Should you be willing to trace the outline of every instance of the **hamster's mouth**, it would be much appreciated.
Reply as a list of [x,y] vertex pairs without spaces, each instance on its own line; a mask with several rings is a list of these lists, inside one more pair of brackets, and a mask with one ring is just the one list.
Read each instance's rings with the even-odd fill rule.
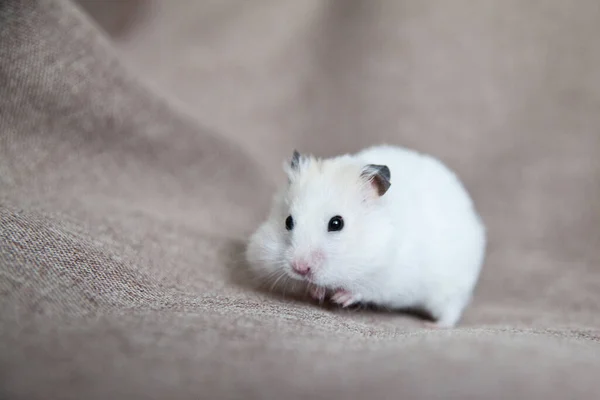
[[291,273],[292,278],[294,278],[301,281],[305,281],[310,283],[314,283],[314,277],[312,272],[308,272],[308,273],[303,275],[297,273],[293,271]]
[[290,277],[299,281],[307,282],[312,284],[316,284],[316,282],[314,274],[312,271],[307,272],[306,274],[302,274],[298,273],[292,270],[287,273],[291,276]]

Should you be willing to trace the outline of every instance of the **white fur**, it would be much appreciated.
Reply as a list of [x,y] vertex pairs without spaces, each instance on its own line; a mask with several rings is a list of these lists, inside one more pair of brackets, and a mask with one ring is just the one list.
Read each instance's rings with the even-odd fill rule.
[[[484,257],[486,242],[484,227],[467,192],[454,173],[436,159],[410,150],[391,146],[375,146],[354,154],[321,160],[303,156],[298,169],[286,168],[290,182],[276,194],[269,217],[249,239],[246,256],[251,268],[261,276],[275,276],[279,273],[296,280],[304,280],[292,271],[290,264],[296,258],[310,259],[317,249],[323,257],[314,259],[312,285],[335,292],[331,300],[346,305],[358,302],[371,303],[391,309],[422,308],[431,314],[440,326],[454,326],[459,320],[477,282]],[[387,165],[391,173],[391,187],[380,197],[369,181],[361,177],[361,172],[367,164]],[[346,224],[340,232],[327,232],[328,219],[336,215],[342,216]],[[289,214],[295,219],[294,229],[287,232],[284,221]]]

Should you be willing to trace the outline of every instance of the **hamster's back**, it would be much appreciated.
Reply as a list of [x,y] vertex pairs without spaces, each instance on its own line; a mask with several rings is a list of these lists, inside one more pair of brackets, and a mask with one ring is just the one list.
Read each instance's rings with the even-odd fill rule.
[[[485,229],[468,192],[455,173],[440,161],[428,155],[401,147],[382,145],[368,148],[354,155],[362,162],[387,165],[391,173],[391,186],[387,193],[387,204],[398,231],[399,239],[421,248],[422,262],[433,268],[443,268],[449,273],[448,260],[454,260],[463,270],[470,270],[475,276],[482,263],[485,244]],[[465,284],[472,284],[469,279]]]
[[455,207],[473,209],[473,204],[471,198],[455,173],[439,160],[429,155],[398,146],[380,145],[367,148],[355,154],[355,157],[366,163],[387,165],[391,172],[391,180],[390,197],[399,200],[425,201],[425,205],[432,205],[429,199],[451,208]]

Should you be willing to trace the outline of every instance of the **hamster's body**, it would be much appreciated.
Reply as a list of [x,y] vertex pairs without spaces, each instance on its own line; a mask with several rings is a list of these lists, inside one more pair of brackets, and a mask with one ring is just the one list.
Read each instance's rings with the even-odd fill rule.
[[292,278],[311,283],[314,296],[322,299],[326,291],[333,292],[332,301],[346,306],[359,302],[370,303],[390,309],[420,308],[432,315],[438,326],[455,326],[469,302],[483,263],[486,244],[484,227],[467,192],[454,173],[436,159],[407,149],[391,146],[375,146],[354,154],[320,160],[295,154],[295,160],[288,169],[289,185],[277,193],[270,216],[251,237],[247,251],[247,258],[251,267],[263,276],[274,275],[281,269]]

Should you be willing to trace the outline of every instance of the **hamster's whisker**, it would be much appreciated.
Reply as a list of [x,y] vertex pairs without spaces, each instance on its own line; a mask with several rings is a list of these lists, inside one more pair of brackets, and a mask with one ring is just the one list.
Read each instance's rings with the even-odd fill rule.
[[274,280],[271,286],[269,291],[272,292],[274,292],[273,291],[277,285],[277,283],[286,275],[282,272],[279,273],[279,274],[273,277]]
[[305,286],[304,296],[306,296],[308,293],[309,289],[311,289],[313,285],[314,284],[310,283],[309,284]]
[[257,284],[259,284],[264,287],[266,285],[270,283],[276,276],[276,270],[272,272],[267,274],[254,276],[253,278]]
[[290,278],[290,277],[286,275],[286,279],[284,281],[282,285],[283,285],[283,298],[285,299],[286,292],[288,284],[289,284]]
[[265,278],[267,279],[271,279],[280,274],[282,270],[276,269],[266,274]]

